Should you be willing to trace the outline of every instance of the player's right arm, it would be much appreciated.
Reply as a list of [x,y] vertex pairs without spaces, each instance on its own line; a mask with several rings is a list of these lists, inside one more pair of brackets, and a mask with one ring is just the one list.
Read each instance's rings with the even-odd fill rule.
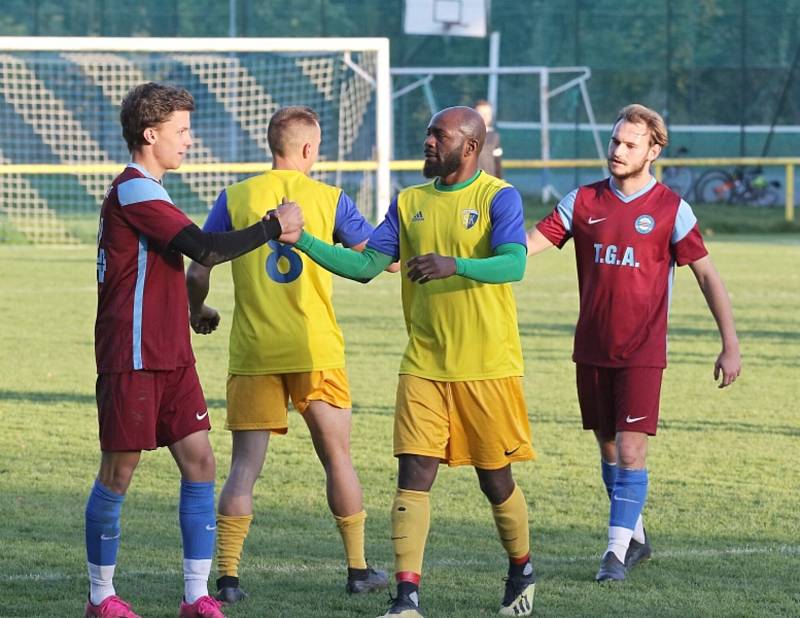
[[554,246],[554,244],[547,239],[539,230],[538,228],[534,226],[527,233],[527,255],[532,256],[536,255]]
[[370,281],[399,258],[399,242],[397,204],[394,199],[384,220],[374,231],[370,237],[366,248],[361,252],[329,244],[303,230],[295,245],[297,249],[303,252],[322,267],[340,276],[365,283]]
[[528,256],[536,255],[554,246],[561,248],[572,235],[572,219],[578,190],[576,189],[565,196],[550,214],[540,221],[527,232],[527,252]]
[[[337,206],[334,228],[334,243],[339,243],[356,251],[363,252],[371,235],[374,231],[373,227],[364,217],[358,209],[352,199],[342,190]],[[400,262],[394,262],[387,267],[385,271],[394,273],[400,270]]]
[[295,245],[295,247],[307,255],[315,262],[327,270],[337,275],[363,283],[368,283],[396,260],[391,256],[378,251],[368,246],[361,252],[348,248],[332,245],[304,231]]

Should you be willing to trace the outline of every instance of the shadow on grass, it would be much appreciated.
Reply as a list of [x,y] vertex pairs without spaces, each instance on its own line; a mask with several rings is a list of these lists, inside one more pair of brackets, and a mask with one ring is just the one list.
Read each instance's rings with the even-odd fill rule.
[[[96,403],[95,393],[85,393],[63,392],[55,391],[51,392],[33,391],[23,391],[0,389],[0,401],[10,401],[32,403],[37,404],[63,404],[63,403],[94,406]],[[222,409],[226,409],[226,400],[217,398],[207,398],[206,401],[209,408]]]
[[571,323],[570,324],[558,323],[541,323],[521,322],[518,324],[520,335],[524,337],[532,337],[540,334],[555,333],[566,335],[573,336],[575,332],[575,325]]
[[[612,595],[592,581],[605,542],[602,522],[562,524],[556,511],[533,523],[533,553],[539,576],[539,616],[616,616],[620,599],[649,615],[755,615],[761,601],[740,593],[742,580],[770,600],[772,615],[791,615],[792,603],[789,593],[797,584],[793,565],[800,553],[798,545],[786,545],[786,538],[755,530],[749,540],[722,534],[681,535],[652,526],[655,551],[653,563],[634,572],[625,587]],[[325,616],[329,618],[374,614],[384,606],[384,595],[350,599],[342,592],[346,572],[339,535],[325,505],[324,490],[301,482],[278,483],[265,480],[256,497],[256,518],[247,541],[240,574],[252,598],[231,612],[236,616]],[[0,562],[4,616],[76,615],[82,606],[86,585],[83,534],[83,510],[90,479],[84,492],[31,489],[19,500],[8,499],[10,494],[0,491],[0,514],[7,523],[0,532],[4,552]],[[475,491],[448,495],[444,481],[434,489],[436,503],[426,555],[425,603],[431,614],[445,618],[495,615],[506,564],[487,505]],[[181,591],[181,539],[177,519],[177,473],[172,494],[164,486],[164,477],[143,472],[124,505],[122,520],[123,537],[116,583],[119,590],[143,616],[174,617]],[[388,511],[374,510],[367,525],[367,548],[376,565],[391,571]],[[706,596],[712,597],[721,614],[693,613],[697,602],[706,602]],[[469,607],[457,606],[465,588],[469,588]],[[639,611],[621,615],[646,615]]]
[[[40,404],[72,404],[95,407],[96,403],[95,394],[85,393],[51,392],[29,391],[20,391],[0,389],[0,401]],[[353,408],[356,413],[365,414],[373,414],[379,416],[393,416],[395,406],[364,404],[353,402]],[[206,402],[209,409],[226,411],[226,400],[219,398],[206,398]]]
[[54,392],[30,391],[23,391],[0,389],[0,401],[10,401],[34,403],[48,404],[63,403],[71,403],[85,405],[91,404],[94,405],[96,401],[94,393]]
[[[743,329],[739,328],[737,331],[740,339],[745,341],[748,339],[771,340],[777,343],[788,343],[788,340],[796,341],[800,341],[800,332],[792,330],[784,330],[780,331],[770,330],[763,330]],[[697,328],[678,326],[674,326],[669,329],[670,336],[684,338],[702,338],[713,339],[718,335],[716,329]]]
[[[800,427],[796,427],[781,425],[772,426],[761,423],[751,423],[731,421],[691,420],[667,420],[660,418],[658,424],[659,431],[663,430],[672,431],[701,432],[705,433],[711,431],[730,433],[768,435],[795,437],[800,436]],[[560,426],[572,426],[579,427],[581,417],[566,413],[558,415],[537,413],[534,409],[530,414],[531,421],[538,424],[544,424]]]
[[722,432],[729,432],[746,434],[775,435],[794,437],[800,436],[800,427],[766,425],[762,423],[750,423],[731,421],[693,420],[667,420],[659,419],[659,429],[695,432],[706,432],[710,430]]
[[385,405],[363,404],[353,400],[353,410],[355,413],[368,414],[373,414],[377,416],[386,416],[390,417],[394,415],[395,409],[395,405]]

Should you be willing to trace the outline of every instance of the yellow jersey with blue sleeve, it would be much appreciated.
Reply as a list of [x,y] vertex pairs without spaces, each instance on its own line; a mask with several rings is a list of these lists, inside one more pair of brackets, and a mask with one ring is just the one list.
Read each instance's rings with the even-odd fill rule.
[[406,263],[411,257],[432,253],[453,257],[486,258],[493,256],[495,247],[507,243],[526,244],[521,195],[510,184],[480,171],[471,180],[452,186],[439,185],[438,180],[403,190],[391,204],[385,220],[370,237],[368,246],[403,261],[402,294],[405,321],[409,338],[399,372],[439,381],[485,380],[523,375],[523,361],[518,330],[515,298],[510,284],[488,284],[457,276],[419,284],[408,280]]
[[[316,371],[344,367],[344,341],[332,307],[332,275],[292,247],[276,241],[270,242],[234,260],[232,264],[235,304],[230,337],[229,373],[236,375],[257,375]],[[372,227],[359,212],[352,200],[340,189],[315,180],[296,170],[271,170],[227,187],[218,197],[204,226],[204,231],[219,232],[242,229],[256,222],[286,197],[302,206],[306,230],[331,243],[340,242],[346,246],[358,245],[369,237]]]

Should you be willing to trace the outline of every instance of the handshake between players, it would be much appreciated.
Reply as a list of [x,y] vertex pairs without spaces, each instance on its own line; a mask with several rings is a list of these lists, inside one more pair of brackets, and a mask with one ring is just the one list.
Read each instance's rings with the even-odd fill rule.
[[[277,219],[280,224],[282,233],[278,240],[287,244],[295,244],[303,231],[304,221],[302,210],[298,204],[283,197],[280,205],[275,209],[271,209],[265,214],[264,219]],[[209,334],[218,328],[220,320],[220,313],[215,309],[203,303],[198,312],[190,311],[190,324],[196,334]]]

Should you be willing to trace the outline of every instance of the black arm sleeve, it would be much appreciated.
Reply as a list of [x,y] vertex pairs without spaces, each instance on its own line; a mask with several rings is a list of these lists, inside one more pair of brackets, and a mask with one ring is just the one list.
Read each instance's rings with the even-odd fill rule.
[[264,244],[270,240],[277,239],[281,234],[280,222],[273,217],[267,220],[263,219],[251,226],[244,229],[228,232],[215,233],[205,232],[194,224],[184,227],[171,241],[170,246],[188,257],[204,266],[209,267],[234,259]]

